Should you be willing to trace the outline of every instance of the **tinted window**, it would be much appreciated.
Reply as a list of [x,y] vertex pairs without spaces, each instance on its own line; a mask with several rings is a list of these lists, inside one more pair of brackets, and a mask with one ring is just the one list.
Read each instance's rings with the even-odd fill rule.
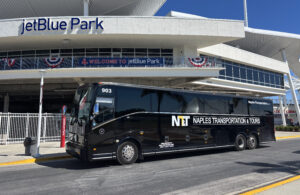
[[131,113],[144,111],[147,112],[151,112],[154,110],[155,106],[152,100],[156,97],[156,93],[152,90],[144,89],[137,89],[133,88],[119,87],[117,90],[117,96],[118,98],[116,104],[117,104],[116,109],[116,116],[122,116]]
[[184,113],[203,113],[204,111],[204,102],[199,99],[198,96],[199,95],[193,94],[188,94],[184,95],[184,96],[187,103],[186,107],[184,109]]
[[253,72],[253,78],[255,82],[255,84],[257,84],[259,80],[259,77],[258,72],[259,71],[255,70]]
[[204,111],[205,113],[218,114],[228,114],[229,112],[229,104],[228,99],[227,97],[217,96],[213,96],[205,95],[203,96],[202,96],[204,100]]
[[239,78],[240,76],[239,67],[236,65],[234,65],[233,68],[234,77],[235,77]]
[[246,99],[240,98],[232,98],[230,102],[230,114],[246,114],[244,115],[248,114],[247,101]]
[[241,78],[245,80],[246,78],[246,69],[245,68],[241,68],[240,71],[241,74]]
[[273,86],[275,83],[275,75],[276,74],[272,73],[270,75],[270,82]]
[[247,78],[250,82],[251,81],[253,80],[253,73],[252,69],[247,69]]
[[267,73],[264,74],[265,78],[265,83],[270,83],[270,75]]
[[187,102],[185,98],[184,98],[182,94],[174,92],[161,91],[159,95],[161,100],[160,105],[160,112],[175,112],[182,113],[186,107],[187,106]]
[[249,114],[252,115],[272,115],[273,113],[273,107],[271,103],[266,101],[260,100],[248,100],[249,110]]
[[226,64],[226,76],[231,77],[232,77],[232,66],[228,64]]
[[259,81],[262,83],[264,83],[264,76],[263,72],[260,71],[259,74]]
[[235,81],[240,81],[240,70],[239,66],[235,65],[233,67],[233,76]]

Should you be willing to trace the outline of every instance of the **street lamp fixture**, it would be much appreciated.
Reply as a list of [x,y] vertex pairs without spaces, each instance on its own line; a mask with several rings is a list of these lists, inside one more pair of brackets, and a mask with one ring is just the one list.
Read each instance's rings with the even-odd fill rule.
[[36,152],[35,151],[34,157],[36,157],[36,158],[40,156],[39,150],[40,148],[40,142],[41,132],[42,114],[43,100],[43,96],[44,80],[44,76],[46,72],[46,70],[40,70],[39,72],[41,76],[40,87],[40,92],[39,107],[38,124],[37,135]]

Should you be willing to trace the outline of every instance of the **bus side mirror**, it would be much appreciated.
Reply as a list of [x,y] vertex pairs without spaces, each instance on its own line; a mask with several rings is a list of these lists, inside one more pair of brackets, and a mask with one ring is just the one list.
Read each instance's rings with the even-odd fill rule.
[[96,115],[100,114],[99,113],[99,104],[97,103],[95,103],[93,110],[93,114]]

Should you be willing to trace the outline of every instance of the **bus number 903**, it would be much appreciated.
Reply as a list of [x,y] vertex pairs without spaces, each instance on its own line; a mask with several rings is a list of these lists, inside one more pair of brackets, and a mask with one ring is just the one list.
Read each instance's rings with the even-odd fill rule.
[[112,89],[108,88],[102,88],[102,93],[106,93],[111,94],[112,93]]

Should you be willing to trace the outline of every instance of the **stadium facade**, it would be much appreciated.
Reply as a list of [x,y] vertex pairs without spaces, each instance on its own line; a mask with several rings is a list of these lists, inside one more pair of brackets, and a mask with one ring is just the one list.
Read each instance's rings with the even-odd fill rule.
[[[167,0],[60,0],[42,1],[26,0],[22,1],[14,0],[4,0],[0,5],[0,112],[38,112],[39,84],[42,73],[45,77],[44,98],[44,112],[58,112],[62,104],[70,105],[75,90],[79,85],[92,82],[107,81],[190,89],[218,93],[224,93],[258,97],[285,96],[287,90],[284,81],[285,75],[291,81],[290,69],[300,76],[299,61],[300,36],[292,34],[248,28],[244,26],[244,21],[212,19],[184,13],[171,12],[165,17],[153,16]],[[289,83],[290,88],[294,90],[293,82]]]

